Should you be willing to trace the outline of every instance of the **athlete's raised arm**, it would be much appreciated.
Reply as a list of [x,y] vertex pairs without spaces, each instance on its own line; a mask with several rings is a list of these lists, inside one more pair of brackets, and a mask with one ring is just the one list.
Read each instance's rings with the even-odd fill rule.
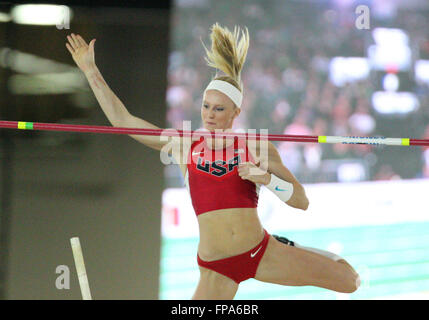
[[[150,129],[160,129],[160,128],[144,120],[130,114],[124,105],[107,84],[96,65],[95,61],[94,46],[96,39],[92,39],[88,45],[80,35],[71,34],[67,36],[68,42],[66,46],[76,64],[85,75],[94,94],[103,111],[113,126],[120,127]],[[133,138],[149,147],[160,151],[164,145],[169,141],[161,141],[160,136],[130,135]]]

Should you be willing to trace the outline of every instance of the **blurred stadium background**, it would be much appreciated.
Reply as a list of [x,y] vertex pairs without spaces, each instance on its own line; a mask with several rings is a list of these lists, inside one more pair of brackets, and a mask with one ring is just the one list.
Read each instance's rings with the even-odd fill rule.
[[[191,121],[193,131],[200,127],[200,109],[203,90],[215,73],[204,61],[204,52],[200,39],[208,46],[211,25],[218,22],[232,30],[236,25],[249,27],[250,46],[242,77],[244,84],[243,111],[235,123],[235,129],[269,129],[269,133],[348,136],[429,137],[429,21],[429,1],[336,0],[280,1],[175,0],[172,8],[167,99],[167,126],[181,129],[184,121]],[[261,220],[268,231],[284,235],[302,244],[336,252],[348,260],[361,274],[363,285],[356,293],[346,295],[310,287],[284,287],[250,280],[241,284],[236,299],[429,299],[429,253],[428,238],[429,217],[425,202],[425,192],[429,185],[429,148],[379,147],[343,144],[329,145],[294,143],[276,143],[285,164],[306,187],[311,204],[308,212],[302,213],[275,201],[262,187],[259,209]],[[191,297],[198,280],[196,256],[199,229],[177,165],[165,166],[166,188],[163,194],[160,299],[179,299]],[[362,4],[369,9],[369,28],[358,27],[357,21],[361,13],[355,10]]]

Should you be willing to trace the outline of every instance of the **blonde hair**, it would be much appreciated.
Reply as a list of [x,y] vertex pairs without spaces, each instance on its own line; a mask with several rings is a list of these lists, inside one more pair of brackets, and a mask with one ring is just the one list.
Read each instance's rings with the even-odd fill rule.
[[[205,60],[206,60],[208,66],[218,69],[224,72],[227,76],[218,76],[211,80],[219,80],[226,81],[236,87],[241,92],[243,91],[241,79],[241,74],[246,58],[249,45],[249,35],[247,27],[245,28],[245,32],[235,25],[233,34],[227,27],[221,27],[217,22],[212,26],[210,35],[211,41],[211,50],[208,50],[204,44],[202,43],[206,52]],[[241,38],[239,41],[240,30],[241,32]]]

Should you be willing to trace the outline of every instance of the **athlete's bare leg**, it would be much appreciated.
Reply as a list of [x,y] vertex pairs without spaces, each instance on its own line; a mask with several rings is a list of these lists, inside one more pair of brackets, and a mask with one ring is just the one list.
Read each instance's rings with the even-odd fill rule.
[[304,286],[311,285],[345,293],[351,293],[357,290],[360,284],[360,280],[359,276],[351,266],[343,259],[335,261],[323,255],[300,248],[287,245],[270,236],[267,248],[263,257],[258,267],[255,279],[266,282],[292,286]]
[[194,294],[192,298],[194,300],[232,300],[234,297],[238,289],[238,284],[231,279],[221,274],[211,270],[200,266],[200,279],[198,285]]

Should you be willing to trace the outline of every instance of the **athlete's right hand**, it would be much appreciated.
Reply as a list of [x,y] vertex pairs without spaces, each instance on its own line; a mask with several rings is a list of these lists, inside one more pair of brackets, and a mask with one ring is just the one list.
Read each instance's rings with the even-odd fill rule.
[[94,46],[96,39],[90,41],[89,46],[85,41],[80,35],[76,35],[72,33],[73,34],[67,36],[68,42],[66,46],[68,50],[71,54],[73,59],[79,68],[84,72],[88,71],[95,67]]

